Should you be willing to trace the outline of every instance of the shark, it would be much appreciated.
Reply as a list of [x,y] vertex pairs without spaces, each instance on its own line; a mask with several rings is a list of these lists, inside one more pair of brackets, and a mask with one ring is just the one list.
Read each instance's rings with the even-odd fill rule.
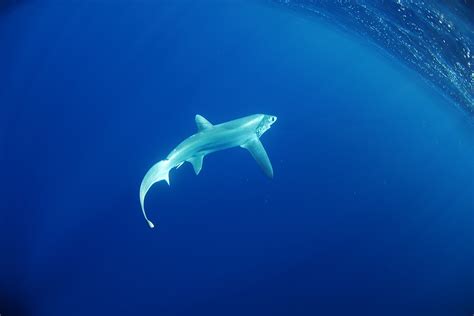
[[165,159],[158,162],[151,167],[145,175],[140,186],[140,200],[142,213],[149,227],[154,229],[155,225],[148,218],[144,206],[145,198],[150,188],[156,183],[162,181],[166,181],[170,186],[169,174],[173,167],[177,169],[187,161],[192,165],[196,175],[200,174],[203,164],[203,160],[205,156],[211,153],[235,147],[240,147],[248,150],[268,178],[273,178],[273,168],[265,149],[261,143],[260,138],[277,120],[276,116],[264,114],[255,114],[215,125],[199,114],[195,116],[195,122],[197,126],[197,133],[189,137],[180,143],[177,147],[173,149]]

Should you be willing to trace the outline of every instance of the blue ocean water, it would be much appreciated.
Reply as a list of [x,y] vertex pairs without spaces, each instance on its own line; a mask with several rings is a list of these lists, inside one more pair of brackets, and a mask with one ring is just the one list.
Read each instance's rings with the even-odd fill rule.
[[[44,0],[11,3],[0,12],[0,154],[1,162],[0,263],[0,315],[9,315],[383,315],[471,315],[474,311],[474,126],[471,117],[416,71],[371,43],[340,28],[272,2],[104,0],[74,1]],[[201,174],[196,177],[189,163],[170,173],[170,188],[163,181],[152,188],[146,201],[148,212],[158,227],[151,231],[142,218],[138,197],[139,184],[150,166],[165,157],[181,140],[196,132],[194,115],[198,113],[217,123],[256,113],[278,115],[278,120],[261,139],[272,161],[275,179],[267,179],[247,152],[238,148],[206,156]]]

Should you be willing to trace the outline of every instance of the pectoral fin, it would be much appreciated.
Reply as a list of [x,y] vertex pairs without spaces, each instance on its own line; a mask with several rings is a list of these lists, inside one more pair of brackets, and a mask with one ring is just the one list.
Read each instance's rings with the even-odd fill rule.
[[186,160],[189,162],[193,165],[194,170],[197,176],[199,174],[202,168],[203,160],[204,156],[196,156]]
[[262,144],[259,139],[256,137],[240,146],[243,148],[247,149],[263,170],[264,172],[269,178],[273,178],[273,169],[271,163],[267,154]]

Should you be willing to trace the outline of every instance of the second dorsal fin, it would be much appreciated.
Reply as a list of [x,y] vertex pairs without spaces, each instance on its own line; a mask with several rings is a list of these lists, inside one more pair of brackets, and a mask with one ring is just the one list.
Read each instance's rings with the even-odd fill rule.
[[202,116],[198,114],[198,115],[195,116],[195,120],[197,127],[198,131],[202,131],[210,128],[213,126],[207,119]]

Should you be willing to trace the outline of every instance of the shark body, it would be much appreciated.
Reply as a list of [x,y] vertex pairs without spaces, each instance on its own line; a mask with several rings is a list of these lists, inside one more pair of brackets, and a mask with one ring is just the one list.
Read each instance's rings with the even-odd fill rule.
[[140,202],[143,215],[151,229],[155,226],[147,217],[144,206],[145,197],[149,189],[156,183],[164,180],[169,184],[169,173],[171,169],[178,168],[185,162],[191,163],[197,176],[201,171],[204,157],[210,153],[230,148],[239,146],[248,150],[263,170],[266,175],[271,178],[273,177],[273,171],[271,163],[265,150],[259,139],[271,126],[277,119],[277,117],[263,114],[256,114],[216,125],[211,124],[207,119],[200,115],[196,115],[195,119],[198,131],[197,133],[189,137],[182,142],[174,149],[170,153],[165,160],[160,161],[151,167],[144,177],[140,187]]

